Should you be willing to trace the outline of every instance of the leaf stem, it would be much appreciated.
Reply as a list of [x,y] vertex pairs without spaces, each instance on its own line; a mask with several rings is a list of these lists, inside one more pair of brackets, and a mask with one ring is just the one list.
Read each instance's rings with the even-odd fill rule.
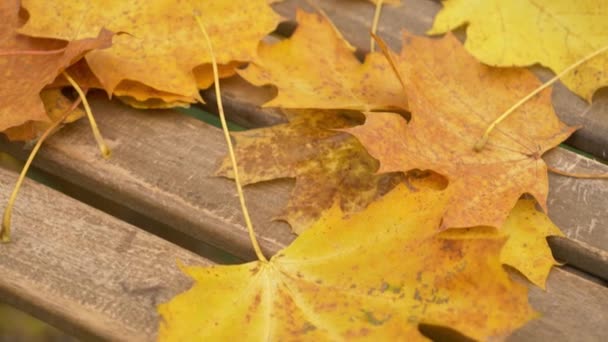
[[376,34],[382,7],[383,0],[377,0],[373,19],[371,29],[372,37],[370,40],[370,52],[374,52],[375,50],[375,42],[374,35]]
[[381,37],[377,36],[374,32],[370,32],[372,40],[376,41],[378,45],[388,62],[392,69],[394,73],[397,77],[404,91],[406,90],[406,85],[404,79],[399,70],[396,62],[393,57],[392,53],[385,41]]
[[522,105],[533,97],[557,81],[563,76],[587,61],[608,50],[608,46],[604,46],[604,47],[588,55],[566,68],[551,79],[523,98],[511,107],[496,119],[488,126],[480,140],[478,140],[474,146],[474,150],[478,152],[482,151],[488,141],[490,133],[494,130],[496,126],[509,116],[513,112]]
[[217,63],[210,38],[199,16],[196,13],[194,16],[204,36],[211,55],[214,78],[215,90],[217,100],[217,104],[223,131],[228,147],[231,162],[234,173],[236,186],[241,207],[252,245],[258,259],[263,262],[268,262],[268,259],[265,257],[257,240],[245,201],[244,195],[240,181],[237,162],[231,140],[226,121],[222,102]]
[[63,73],[63,75],[77,92],[82,101],[95,139],[101,152],[102,156],[107,159],[111,156],[111,151],[105,142],[100,132],[96,122],[93,115],[85,94],[78,84],[74,80],[65,70]]
[[65,112],[61,118],[51,124],[43,133],[38,140],[30,153],[26,162],[23,167],[18,179],[9,198],[7,205],[4,211],[2,225],[0,232],[0,243],[8,243],[10,240],[11,226],[12,210],[19,191],[32,162],[44,141],[49,137],[62,122],[66,120],[69,115],[81,102],[81,98],[78,98]]

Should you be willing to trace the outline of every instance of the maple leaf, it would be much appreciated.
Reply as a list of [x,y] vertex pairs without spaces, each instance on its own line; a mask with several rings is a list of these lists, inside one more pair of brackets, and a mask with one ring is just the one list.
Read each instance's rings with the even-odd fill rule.
[[528,306],[526,287],[509,279],[499,261],[500,249],[504,240],[500,238],[479,239],[441,238],[436,234],[446,202],[447,191],[419,191],[412,194],[403,184],[364,210],[345,219],[338,206],[324,214],[316,225],[296,239],[293,244],[280,252],[268,262],[257,261],[241,265],[206,267],[189,267],[184,269],[196,282],[192,289],[159,306],[158,310],[162,316],[158,340],[278,340],[342,340],[346,339],[389,340],[425,340],[417,328],[418,323],[448,326],[470,337],[482,340],[504,337],[534,317],[536,313]]
[[[28,141],[34,139],[48,129],[52,122],[62,119],[68,109],[73,106],[74,102],[62,94],[60,89],[56,88],[52,89],[45,89],[41,91],[40,96],[49,121],[29,121],[19,126],[9,128],[3,132],[10,140]],[[68,123],[73,122],[84,116],[85,112],[81,108],[77,107],[72,110],[70,114],[63,122]]]
[[367,110],[397,108],[407,108],[407,101],[403,95],[399,81],[394,75],[386,59],[379,53],[368,54],[363,64],[355,57],[348,44],[335,29],[330,21],[321,15],[298,11],[295,16],[299,26],[290,38],[274,44],[262,43],[258,50],[258,57],[245,70],[238,70],[239,75],[251,83],[259,86],[273,83],[278,89],[278,96],[264,105],[290,108],[344,109]]
[[520,196],[525,193],[533,195],[545,212],[548,187],[547,168],[540,155],[567,138],[575,130],[566,126],[556,117],[550,102],[550,88],[523,105],[497,127],[485,148],[480,152],[474,152],[473,147],[488,125],[506,109],[540,84],[533,74],[526,69],[499,69],[485,66],[466,53],[456,38],[449,34],[441,39],[418,38],[405,32],[403,53],[397,63],[405,82],[412,118],[408,124],[400,115],[389,113],[369,113],[364,125],[344,130],[358,137],[372,156],[380,161],[380,172],[408,171],[412,169],[432,170],[446,177],[455,192],[444,218],[444,228],[483,226],[500,227]]
[[[566,0],[540,1],[523,0],[511,1],[490,0],[482,1],[450,0],[442,2],[444,7],[439,13],[429,34],[443,33],[466,24],[467,39],[464,47],[485,64],[497,66],[526,66],[538,63],[548,67],[557,73],[607,44],[608,40],[608,1],[594,0],[570,1]],[[590,101],[594,92],[600,87],[608,85],[608,75],[605,71],[608,65],[608,55],[604,54],[592,59],[561,78],[562,82],[575,93]]]
[[[0,87],[0,132],[18,126],[25,124],[30,121],[49,121],[48,117],[39,94],[44,87],[49,84],[64,70],[90,50],[108,48],[111,44],[113,34],[105,29],[90,35],[97,38],[88,38],[66,42],[67,41],[35,39],[18,35],[16,30],[21,23],[19,16],[19,6],[17,1],[3,1],[0,7],[0,15],[3,19],[0,23],[0,71],[3,77]],[[24,129],[18,134],[14,130],[11,136],[29,140],[35,136],[33,130],[29,130],[31,134],[27,135]]]
[[[232,133],[236,143],[236,155],[239,162],[239,174],[244,185],[278,178],[295,177],[296,183],[288,203],[279,218],[288,221],[295,233],[301,233],[317,220],[322,212],[328,209],[338,200],[342,210],[348,213],[354,212],[362,209],[375,199],[387,192],[404,179],[401,173],[377,175],[379,163],[369,155],[357,140],[348,134],[331,130],[361,124],[364,116],[357,112],[309,110],[283,111],[290,123],[240,132]],[[223,161],[217,173],[223,176],[234,177],[230,161],[227,156]]]
[[[194,4],[164,0],[139,2],[119,1],[65,1],[53,2],[37,0],[24,0],[22,5],[30,15],[30,19],[19,32],[32,36],[63,39],[90,35],[101,27],[106,27],[116,32],[128,32],[117,37],[112,48],[102,51],[95,51],[86,56],[87,64],[109,94],[122,89],[121,96],[132,97],[132,101],[144,102],[149,99],[163,100],[162,94],[181,97],[180,102],[192,102],[200,98],[197,87],[201,84],[209,84],[211,58],[200,35],[200,31],[193,17],[193,12],[201,13],[212,38],[218,62],[227,65],[235,61],[248,61],[255,55],[258,43],[264,36],[275,29],[279,18],[264,0],[201,1]],[[133,82],[126,89],[136,89],[136,94],[130,93],[120,85],[126,80]],[[50,13],[59,13],[62,20],[58,21]],[[145,90],[151,88],[158,92],[147,95]],[[203,68],[196,73],[197,68]]]
[[521,199],[517,203],[500,229],[492,227],[481,227],[450,229],[441,233],[441,237],[457,237],[474,239],[481,238],[503,237],[508,238],[501,251],[500,259],[502,263],[510,266],[517,270],[536,286],[545,289],[546,280],[553,266],[558,265],[546,240],[547,236],[563,236],[562,232],[556,227],[546,215],[536,209],[536,202],[531,199]]
[[501,261],[506,264],[515,268],[528,278],[531,282],[545,290],[546,281],[552,267],[559,264],[554,259],[546,238],[549,236],[564,236],[557,226],[553,224],[547,215],[537,210],[535,201],[528,199],[521,199],[516,205],[500,230],[500,233],[510,236],[501,252]]
[[[160,91],[135,81],[123,80],[117,86],[114,90],[113,95],[123,102],[135,108],[161,108],[186,107],[190,105],[191,101],[191,97]],[[101,83],[93,73],[85,60],[81,60],[69,67],[67,71],[76,82],[82,87],[90,89],[104,89]],[[210,66],[206,65],[195,67],[193,71],[198,87],[202,89],[209,87],[213,82],[213,78]],[[230,77],[236,73],[236,67],[240,66],[241,62],[234,62],[226,65],[219,65],[219,73],[220,77]],[[70,84],[63,75],[60,75],[48,88],[69,86]]]

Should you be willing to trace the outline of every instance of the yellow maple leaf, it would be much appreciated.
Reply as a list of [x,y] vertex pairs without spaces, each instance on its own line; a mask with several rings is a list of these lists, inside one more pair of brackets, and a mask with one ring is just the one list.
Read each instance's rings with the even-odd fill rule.
[[536,316],[528,304],[526,287],[511,280],[500,264],[499,255],[504,239],[495,237],[473,239],[456,237],[441,237],[436,234],[446,202],[447,192],[430,190],[411,192],[404,186],[400,186],[363,211],[346,218],[337,206],[330,210],[309,230],[305,232],[290,246],[281,251],[268,262],[258,261],[235,266],[189,267],[184,269],[196,282],[193,288],[158,307],[162,318],[159,333],[160,341],[197,340],[342,340],[346,339],[389,340],[425,340],[417,328],[418,323],[448,326],[476,339],[502,338]]
[[456,237],[476,239],[502,236],[508,238],[501,252],[500,258],[501,262],[514,268],[534,284],[544,289],[546,281],[552,267],[558,264],[553,257],[546,239],[549,236],[563,236],[562,232],[556,227],[546,215],[536,209],[536,201],[529,199],[520,199],[500,229],[491,227],[481,227],[450,229],[440,234],[444,237]]
[[258,51],[258,57],[248,68],[237,72],[246,80],[258,86],[269,84],[275,85],[278,89],[278,96],[264,105],[288,108],[346,109],[365,110],[399,108],[407,108],[407,101],[403,95],[400,83],[393,73],[388,63],[380,53],[369,54],[363,65],[355,56],[347,43],[324,16],[298,11],[296,17],[299,26],[290,38],[274,44],[262,43]]
[[[60,39],[86,37],[104,27],[114,31],[129,33],[116,36],[112,47],[101,53],[91,53],[86,56],[87,64],[109,94],[120,88],[121,82],[125,80],[133,81],[162,92],[180,96],[191,102],[199,99],[198,86],[203,77],[195,77],[193,70],[198,67],[206,69],[204,79],[209,80],[211,57],[206,49],[205,41],[201,39],[199,30],[192,13],[200,13],[211,35],[218,63],[227,64],[236,61],[250,61],[255,55],[259,41],[267,34],[274,30],[279,20],[278,14],[274,13],[265,0],[237,0],[219,1],[177,2],[168,0],[138,1],[56,1],[24,0],[22,5],[31,17],[20,32],[30,36]],[[138,101],[146,101],[141,98],[143,90],[137,89]],[[124,89],[120,96],[129,96]]]
[[[448,0],[443,2],[444,7],[437,16],[430,34],[443,33],[466,24],[467,39],[464,47],[484,63],[495,66],[526,66],[540,63],[558,73],[584,57],[608,44],[608,2],[601,0],[582,0],[578,1],[562,0],[515,0],[511,1],[493,0],[478,1],[460,0]],[[592,59],[561,78],[562,82],[573,91],[589,101],[597,89],[608,84],[608,53]]]

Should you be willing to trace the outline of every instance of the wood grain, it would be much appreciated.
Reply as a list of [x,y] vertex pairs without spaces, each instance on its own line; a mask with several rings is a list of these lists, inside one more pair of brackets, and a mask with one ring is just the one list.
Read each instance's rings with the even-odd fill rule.
[[[117,341],[146,341],[154,339],[158,323],[156,306],[188,288],[192,282],[176,268],[175,260],[179,259],[188,264],[210,264],[206,260],[60,193],[32,181],[27,180],[17,201],[13,216],[13,239],[11,243],[0,245],[0,298],[5,301],[77,336]],[[0,204],[6,202],[16,179],[16,174],[0,169]]]
[[[101,129],[113,150],[113,157],[107,161],[101,158],[84,120],[69,125],[50,139],[34,163],[43,170],[95,193],[106,199],[171,227],[188,235],[246,259],[253,256],[236,197],[233,182],[213,176],[217,162],[226,151],[221,132],[216,128],[173,111],[142,111],[129,108],[119,103],[108,101],[98,94],[90,98]],[[608,225],[605,200],[608,189],[608,181],[576,180],[560,176],[550,175],[549,216],[570,237],[605,253],[608,242],[608,232],[601,227]],[[246,192],[255,225],[263,248],[268,254],[272,254],[295,237],[285,223],[272,221],[286,202],[293,184],[293,180],[279,180],[248,186]],[[557,149],[546,157],[550,164],[563,169],[573,169],[572,165],[595,172],[608,172],[608,166],[593,161],[562,149]],[[605,269],[605,259],[591,259],[592,263],[576,263],[582,259],[570,249],[562,251],[559,245],[554,245],[562,260],[590,272]],[[268,113],[241,97],[239,114],[246,113],[250,118],[263,116]],[[17,145],[3,142],[0,147],[23,159],[26,152]],[[605,274],[595,274],[606,279]],[[231,89],[224,83],[223,89]]]
[[[608,136],[604,133],[608,131],[608,121],[605,116],[608,111],[608,88],[597,92],[594,97],[592,106],[559,83],[553,89],[553,103],[558,116],[566,123],[573,126],[583,126],[567,141],[571,145],[604,159],[608,158]],[[404,28],[416,34],[423,35],[432,25],[435,16],[441,7],[440,1],[430,0],[405,0],[400,7],[384,6],[378,28],[378,33],[396,52],[401,50],[401,33]],[[369,51],[369,37],[370,25],[373,17],[374,7],[368,1],[338,0],[324,0],[315,2],[332,20],[336,26],[350,42],[364,52]],[[308,0],[286,0],[274,5],[275,9],[286,18],[293,19],[296,8],[301,8],[313,12]],[[543,80],[548,80],[552,75],[548,70],[533,66],[532,70]],[[458,36],[464,40],[464,33],[460,30]]]
[[[175,266],[176,258],[187,264],[209,265],[210,262],[42,185],[27,180],[15,208],[13,224],[15,229],[12,243],[0,246],[0,298],[68,332],[84,338],[118,341],[151,341],[155,339],[158,323],[156,306],[189,287],[191,283]],[[554,269],[549,279],[547,292],[532,287],[529,297],[532,305],[544,313],[543,317],[521,328],[511,339],[515,341],[538,341],[550,338],[556,341],[576,340],[597,341],[608,334],[605,309],[608,305],[608,289],[562,270]],[[15,173],[0,169],[0,200],[4,203],[16,177]]]
[[558,268],[552,271],[548,280],[546,292],[538,288],[532,287],[529,292],[530,304],[542,314],[541,318],[531,322],[515,333],[508,339],[511,341],[551,341],[555,342],[578,341],[604,341],[608,333],[608,312],[605,305],[608,301],[608,288],[602,286],[583,279],[571,273],[563,271]]
[[[253,258],[249,241],[236,195],[234,182],[214,176],[217,161],[227,152],[221,130],[174,111],[143,111],[135,110],[116,102],[109,102],[102,96],[93,95],[90,100],[100,128],[112,150],[112,157],[105,161],[98,152],[86,121],[82,120],[66,127],[50,139],[35,162],[37,166],[47,172],[98,194],[104,198],[119,204],[200,240],[221,248],[243,258]],[[280,243],[287,243],[294,238],[286,224],[269,220],[279,213],[289,194],[290,180],[266,183],[258,187],[251,187],[246,191],[255,226],[260,236],[262,247],[269,252],[279,250]],[[23,158],[26,152],[18,145],[5,143],[1,145],[17,156]]]

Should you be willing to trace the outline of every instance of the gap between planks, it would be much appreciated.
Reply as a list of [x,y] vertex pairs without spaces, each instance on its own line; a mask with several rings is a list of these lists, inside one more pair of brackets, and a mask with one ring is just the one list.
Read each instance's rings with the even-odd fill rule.
[[[27,179],[15,207],[13,242],[0,246],[0,299],[77,336],[88,340],[93,339],[120,341],[151,341],[155,339],[159,322],[155,307],[190,287],[192,282],[177,269],[175,262],[176,258],[189,265],[209,265],[213,263],[183,249],[47,187]],[[533,341],[546,340],[563,341],[582,339],[588,341],[599,340],[608,333],[605,308],[608,304],[608,289],[556,267],[550,274],[547,293],[532,286],[528,296],[531,304],[544,315],[520,329],[510,339],[514,341]],[[17,174],[0,168],[0,201],[5,202]]]

